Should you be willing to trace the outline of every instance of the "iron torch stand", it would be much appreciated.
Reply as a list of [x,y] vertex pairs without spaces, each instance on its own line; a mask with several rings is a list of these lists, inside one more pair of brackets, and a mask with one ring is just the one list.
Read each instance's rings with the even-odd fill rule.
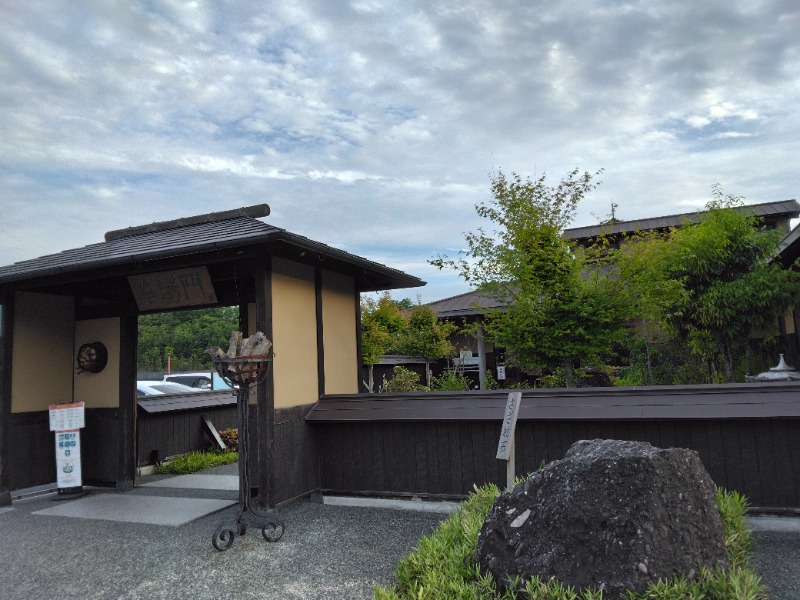
[[[252,356],[229,359],[218,359],[214,360],[216,370],[227,383],[237,389],[238,464],[239,486],[239,511],[233,520],[223,522],[213,531],[212,546],[219,551],[227,550],[232,546],[236,534],[243,535],[247,532],[247,519],[251,520],[260,529],[265,540],[272,542],[278,541],[284,533],[285,524],[274,512],[253,502],[250,496],[249,451],[249,394],[251,386],[256,385],[266,377],[272,358],[261,356]],[[266,490],[260,490],[260,494],[266,494]]]

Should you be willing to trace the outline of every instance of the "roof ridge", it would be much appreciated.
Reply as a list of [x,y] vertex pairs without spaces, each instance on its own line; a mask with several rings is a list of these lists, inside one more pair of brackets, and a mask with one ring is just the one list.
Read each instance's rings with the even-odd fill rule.
[[[583,229],[594,228],[610,225],[621,225],[659,219],[670,219],[680,217],[686,217],[698,215],[709,211],[704,209],[695,211],[663,215],[622,220],[617,219],[612,223],[600,223],[592,225],[587,225],[569,228],[564,228],[564,233]],[[786,204],[793,203],[797,206],[797,200],[793,199],[780,200],[764,202],[753,204],[749,204],[733,207],[736,210],[741,210],[777,204]]]
[[451,300],[469,295],[477,294],[481,291],[473,288],[473,290],[451,296],[427,303],[428,305],[435,304],[446,301]]
[[163,231],[197,224],[201,224],[226,220],[238,217],[248,217],[253,218],[264,217],[270,215],[270,207],[266,204],[261,204],[241,208],[176,219],[168,221],[156,222],[146,225],[137,226],[106,232],[105,237],[106,242],[158,231]]

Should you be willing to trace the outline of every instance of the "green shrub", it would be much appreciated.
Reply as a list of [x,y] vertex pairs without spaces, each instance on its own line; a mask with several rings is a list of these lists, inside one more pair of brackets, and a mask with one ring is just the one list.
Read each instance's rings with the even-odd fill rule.
[[[496,485],[489,484],[475,490],[456,512],[442,522],[435,532],[422,538],[416,551],[402,559],[396,568],[397,584],[389,588],[376,586],[374,598],[378,600],[514,600],[604,600],[600,590],[576,590],[553,580],[545,582],[535,577],[524,583],[517,592],[508,591],[499,596],[492,576],[481,575],[476,559],[478,533],[499,491]],[[697,580],[689,582],[683,577],[658,581],[642,594],[625,593],[623,600],[762,600],[766,598],[759,578],[749,565],[750,539],[744,520],[747,507],[746,499],[740,493],[717,490],[717,505],[725,526],[725,541],[729,555],[730,571],[703,569]]]
[[385,375],[380,390],[382,392],[407,392],[428,391],[428,388],[421,384],[420,379],[420,375],[402,366],[395,366],[393,369],[393,378],[387,381]]
[[174,457],[171,460],[162,462],[157,465],[157,472],[164,474],[188,474],[193,473],[217,466],[238,461],[238,452],[213,450],[211,451],[198,451]]
[[446,371],[442,373],[440,377],[433,377],[432,382],[432,390],[443,391],[453,391],[470,390],[471,381],[463,374],[455,371]]
[[484,382],[484,389],[489,390],[501,389],[501,386],[495,378],[493,374],[490,370],[487,370]]

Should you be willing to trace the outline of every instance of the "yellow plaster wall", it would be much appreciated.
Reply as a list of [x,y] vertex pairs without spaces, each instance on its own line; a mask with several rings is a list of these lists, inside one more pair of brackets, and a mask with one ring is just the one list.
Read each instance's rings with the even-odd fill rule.
[[110,408],[119,406],[120,350],[120,320],[116,318],[108,318],[82,321],[77,321],[75,325],[75,338],[73,356],[77,355],[78,348],[84,343],[97,342],[103,343],[108,351],[108,362],[105,368],[99,373],[90,373],[86,372],[75,375],[74,384],[74,402],[85,402],[86,408]]
[[73,401],[74,345],[74,303],[73,298],[27,292],[17,292],[15,300],[13,339],[11,413],[46,411],[51,404],[69,403]]
[[359,368],[357,352],[356,323],[356,311],[358,299],[353,278],[327,271],[322,272],[322,313],[324,348],[325,394],[346,393],[358,393]]
[[289,407],[317,402],[318,396],[316,318],[316,299],[313,267],[278,258],[273,258],[272,289],[274,358],[273,363],[274,373],[275,407]]

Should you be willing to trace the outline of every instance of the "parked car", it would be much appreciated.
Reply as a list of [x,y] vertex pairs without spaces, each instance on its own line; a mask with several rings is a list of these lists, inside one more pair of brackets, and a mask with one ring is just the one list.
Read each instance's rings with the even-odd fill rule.
[[211,390],[213,386],[212,378],[210,373],[182,373],[178,374],[173,374],[164,376],[164,381],[177,383],[198,389]]
[[137,398],[174,394],[198,393],[204,391],[203,389],[195,388],[178,383],[161,381],[146,380],[144,381],[137,381]]
[[213,390],[228,389],[231,387],[215,372],[207,372],[175,373],[164,376],[164,381],[178,383],[192,387],[207,390]]

